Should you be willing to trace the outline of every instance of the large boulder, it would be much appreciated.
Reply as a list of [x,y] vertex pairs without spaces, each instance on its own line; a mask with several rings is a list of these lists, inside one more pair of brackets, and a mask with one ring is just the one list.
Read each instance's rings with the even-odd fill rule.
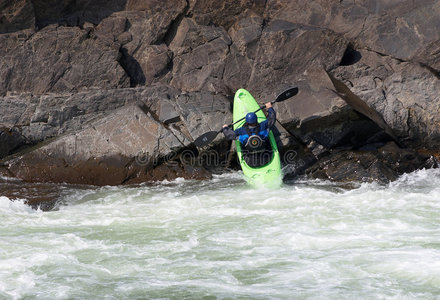
[[394,134],[377,112],[356,96],[353,102],[352,97],[346,97],[352,92],[347,89],[339,92],[340,88],[323,69],[311,69],[298,82],[300,93],[294,98],[277,104],[278,120],[288,132],[297,138],[304,144],[317,156],[329,150],[337,147],[352,148],[357,148],[367,144],[382,143],[394,138]]
[[202,26],[195,23],[192,19],[186,18],[181,23],[174,38],[170,44],[170,48],[174,54],[171,85],[184,91],[198,91],[202,90],[207,91],[228,93],[222,79],[224,71],[224,62],[229,53],[229,47],[231,40],[226,31],[219,27]]
[[[278,105],[280,113],[278,119],[287,131],[304,145],[305,149],[295,149],[295,157],[291,157],[293,152],[286,152],[286,180],[305,172],[310,177],[329,179],[339,181],[369,181],[376,180],[382,182],[396,179],[398,175],[403,173],[403,165],[406,165],[405,171],[416,169],[430,157],[426,155],[417,159],[404,159],[398,155],[387,157],[386,162],[384,157],[378,154],[379,149],[392,140],[399,142],[393,131],[374,108],[369,106],[346,86],[322,69],[318,70],[309,70],[303,80],[298,81],[300,92],[295,99],[288,100]],[[406,153],[417,153],[408,149]],[[399,149],[394,149],[394,153],[399,153]],[[426,166],[434,166],[431,162]],[[402,167],[397,169],[394,165]]]
[[[224,124],[228,124],[232,121],[232,116],[230,112],[230,102],[226,97],[220,94],[215,94],[208,92],[196,92],[179,95],[175,101],[175,105],[183,123],[192,140],[194,140],[207,131],[217,131],[221,129]],[[223,141],[222,135],[219,135],[214,143]]]
[[129,86],[129,79],[118,62],[120,57],[119,50],[119,44],[91,36],[89,31],[74,27],[60,27],[53,25],[35,33],[31,31],[23,31],[15,33],[0,35],[0,84],[0,95],[5,95],[7,91],[22,92],[30,92],[38,94],[53,92],[75,91],[87,88],[120,88]]
[[105,90],[92,90],[75,93],[36,95],[21,93],[0,98],[0,110],[5,113],[0,115],[0,125],[3,144],[0,158],[12,153],[15,149],[27,145],[35,145],[50,138],[54,138],[63,134],[80,130],[86,127],[94,120],[110,115],[114,110],[133,103],[137,103],[158,122],[165,125],[168,129],[173,131],[184,144],[188,145],[196,138],[203,133],[210,130],[217,130],[225,123],[230,121],[229,100],[223,96],[212,94],[208,92],[183,94],[178,90],[159,84],[150,87],[127,89]]
[[347,84],[352,90],[363,98],[367,103],[378,111],[392,128],[403,142],[408,146],[436,148],[440,145],[440,116],[436,113],[440,111],[440,82],[438,76],[430,69],[415,63],[401,61],[389,56],[380,55],[374,52],[366,50],[359,50],[360,60],[354,64],[339,67],[332,71],[336,76]]
[[276,93],[300,80],[310,70],[318,68],[330,69],[337,66],[342,58],[349,42],[341,36],[331,31],[293,23],[282,20],[274,20],[265,25],[262,18],[255,14],[251,14],[241,19],[230,28],[229,32],[233,42],[230,48],[230,54],[226,59],[225,71],[223,77],[229,89],[233,91],[241,87],[249,89],[256,98],[262,101],[271,100],[275,97]]
[[255,13],[261,16],[263,15],[267,1],[263,0],[227,0],[223,1],[209,0],[189,0],[190,8],[188,13],[198,24],[205,25],[211,25],[220,26],[227,30],[239,19],[251,13]]
[[311,177],[341,182],[377,182],[386,184],[397,179],[400,174],[412,172],[420,168],[430,168],[439,166],[438,161],[433,158],[429,153],[421,153],[411,149],[401,149],[393,142],[391,142],[377,149],[365,151],[359,150],[338,150],[332,151],[329,155],[324,157],[315,164],[307,169],[305,173]]
[[229,30],[228,33],[232,39],[232,43],[230,47],[230,55],[226,56],[223,78],[224,82],[231,91],[235,91],[246,86],[253,68],[259,47],[259,43],[263,28],[264,21],[262,17],[252,13],[250,13],[237,21]]
[[[65,135],[51,142],[25,154],[7,161],[8,170],[16,177],[29,182],[62,182],[101,185],[113,185],[122,184],[146,167],[153,167],[157,159],[165,156],[168,152],[179,149],[182,145],[175,136],[147,115],[135,103],[117,110],[110,115],[92,123],[87,127],[75,133]],[[137,158],[140,153],[146,154],[147,159],[140,162]]]
[[316,1],[282,0],[268,1],[264,16],[269,19],[280,19],[296,23],[322,28],[327,28],[335,32],[343,34],[354,43],[362,47],[403,59],[409,59],[433,42],[440,40],[440,33],[437,29],[440,25],[440,6],[438,1],[434,0],[412,1],[413,0],[395,1],[382,0],[372,1],[368,0],[356,1],[332,1],[320,0]]
[[86,92],[59,94],[33,95],[28,93],[21,93],[0,98],[0,110],[5,113],[0,115],[0,128],[4,128],[2,131],[2,136],[5,142],[3,149],[0,154],[0,158],[13,153],[21,147],[28,145],[34,145],[50,138],[56,137],[67,132],[72,132],[81,129],[93,120],[107,115],[112,111],[127,104],[136,102],[141,94],[158,95],[162,89],[159,88],[145,90],[128,89],[108,90],[95,90]]
[[100,37],[111,41],[116,40],[121,44],[121,58],[120,63],[130,77],[131,86],[149,85],[153,82],[161,80],[170,70],[170,66],[173,56],[167,45],[174,34],[182,16],[187,8],[187,3],[183,0],[178,1],[148,1],[144,2],[134,1],[129,1],[126,6],[126,10],[115,13],[102,21],[94,30],[94,34]]
[[[5,158],[3,162],[11,174],[26,181],[43,181],[94,184],[117,184],[139,182],[151,180],[173,179],[159,166],[173,162],[168,166],[173,174],[189,178],[205,178],[210,175],[203,169],[203,163],[192,164],[180,161],[179,156],[183,150],[192,148],[194,152],[191,157],[198,156],[197,150],[191,147],[192,141],[200,135],[209,130],[217,130],[231,119],[228,99],[220,95],[215,95],[208,92],[181,94],[178,90],[162,85],[156,85],[148,88],[125,89],[76,93],[62,97],[48,95],[23,97],[27,94],[5,97],[0,103],[9,112],[8,117],[2,117],[0,124],[5,127],[0,137],[5,143],[1,150],[2,156],[10,154],[21,146],[37,144],[37,147]],[[220,135],[216,143],[223,142]],[[229,149],[225,148],[222,155]]]
[[254,95],[261,99],[273,99],[274,94],[284,87],[288,86],[295,82],[309,69],[319,68],[330,69],[338,65],[349,42],[341,36],[329,30],[314,28],[288,22],[275,20],[268,24],[262,32],[259,42],[255,60],[247,84],[248,88],[253,91]]

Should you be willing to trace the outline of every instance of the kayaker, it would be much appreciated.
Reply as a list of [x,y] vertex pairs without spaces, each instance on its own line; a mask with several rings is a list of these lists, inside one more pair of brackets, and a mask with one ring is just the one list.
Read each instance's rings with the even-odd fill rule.
[[267,120],[266,120],[258,124],[258,119],[256,114],[252,112],[248,113],[245,118],[246,122],[243,126],[235,130],[228,127],[228,125],[223,125],[222,131],[225,136],[228,140],[234,140],[238,139],[245,149],[253,153],[265,150],[267,145],[268,136],[270,131],[273,127],[275,123],[276,119],[276,113],[272,106],[271,101],[265,104],[268,113]]

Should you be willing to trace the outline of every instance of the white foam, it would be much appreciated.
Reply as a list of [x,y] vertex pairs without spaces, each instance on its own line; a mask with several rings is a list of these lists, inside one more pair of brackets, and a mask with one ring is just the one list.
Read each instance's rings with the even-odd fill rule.
[[26,204],[26,200],[25,199],[21,199],[11,200],[7,197],[3,196],[0,196],[0,211],[4,213],[28,213],[32,214],[36,212],[36,211],[32,209],[29,205]]
[[434,185],[440,182],[440,169],[421,169],[423,170],[418,170],[414,172],[410,173],[403,174],[399,179],[394,182],[393,182],[389,185],[393,186],[398,186],[403,184],[407,185],[420,184],[425,184]]
[[440,235],[440,174],[438,170],[424,170],[402,176],[397,182],[388,185],[360,184],[348,191],[333,183],[317,180],[300,182],[295,185],[285,185],[278,189],[253,189],[247,186],[239,172],[214,176],[212,181],[180,180],[136,187],[105,187],[74,191],[64,199],[67,205],[50,212],[34,212],[23,200],[11,201],[6,197],[0,197],[0,239],[0,294],[14,299],[25,298],[38,292],[42,298],[80,298],[85,295],[91,298],[141,297],[147,295],[159,295],[165,298],[200,298],[206,295],[214,295],[225,298],[289,298],[295,295],[301,298],[360,298],[371,299],[410,295],[427,298],[440,293],[440,251],[439,247]]

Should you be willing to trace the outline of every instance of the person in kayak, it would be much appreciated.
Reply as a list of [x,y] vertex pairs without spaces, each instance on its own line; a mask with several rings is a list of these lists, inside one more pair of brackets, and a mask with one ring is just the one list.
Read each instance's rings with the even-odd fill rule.
[[249,166],[254,167],[263,165],[270,161],[271,153],[267,152],[271,150],[268,138],[269,133],[275,124],[276,118],[276,113],[272,106],[271,102],[266,103],[266,107],[268,114],[266,120],[258,124],[258,119],[256,114],[252,112],[248,113],[245,118],[246,122],[243,126],[235,130],[231,129],[225,124],[223,127],[222,132],[228,140],[239,140],[243,148],[244,157]]

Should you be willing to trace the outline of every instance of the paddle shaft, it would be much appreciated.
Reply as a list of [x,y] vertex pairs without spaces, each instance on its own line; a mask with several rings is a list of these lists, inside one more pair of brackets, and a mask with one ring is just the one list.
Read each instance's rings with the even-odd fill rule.
[[[276,99],[270,102],[272,104],[283,101],[290,98],[298,93],[298,88],[296,87],[292,87],[288,89],[279,94]],[[239,122],[245,119],[245,117],[244,117],[229,125],[227,126],[230,127]],[[263,105],[257,110],[253,112],[256,113],[266,107],[265,105]],[[222,130],[218,131],[221,132]]]
[[[244,117],[240,119],[229,125],[227,126],[230,127],[231,127],[236,124],[245,119],[247,117]],[[267,105],[263,105],[257,110],[253,112],[256,113],[261,110],[265,108],[266,106]],[[275,100],[270,103],[273,104],[277,102],[276,100]],[[219,133],[223,131],[223,127],[220,131],[218,131]]]
[[[217,135],[223,131],[223,127],[221,130],[217,131],[211,131],[204,134],[197,138],[194,142],[197,147],[204,147],[215,139]],[[271,101],[271,104],[275,104],[274,103],[283,101],[290,98],[294,96],[298,93],[298,89],[297,87],[293,87],[286,90],[277,96],[277,98],[273,101]],[[229,125],[227,127],[231,127],[239,122],[244,120],[246,118],[244,117],[240,119]],[[266,107],[265,105],[262,105],[259,109],[254,112],[255,113],[256,113]]]

